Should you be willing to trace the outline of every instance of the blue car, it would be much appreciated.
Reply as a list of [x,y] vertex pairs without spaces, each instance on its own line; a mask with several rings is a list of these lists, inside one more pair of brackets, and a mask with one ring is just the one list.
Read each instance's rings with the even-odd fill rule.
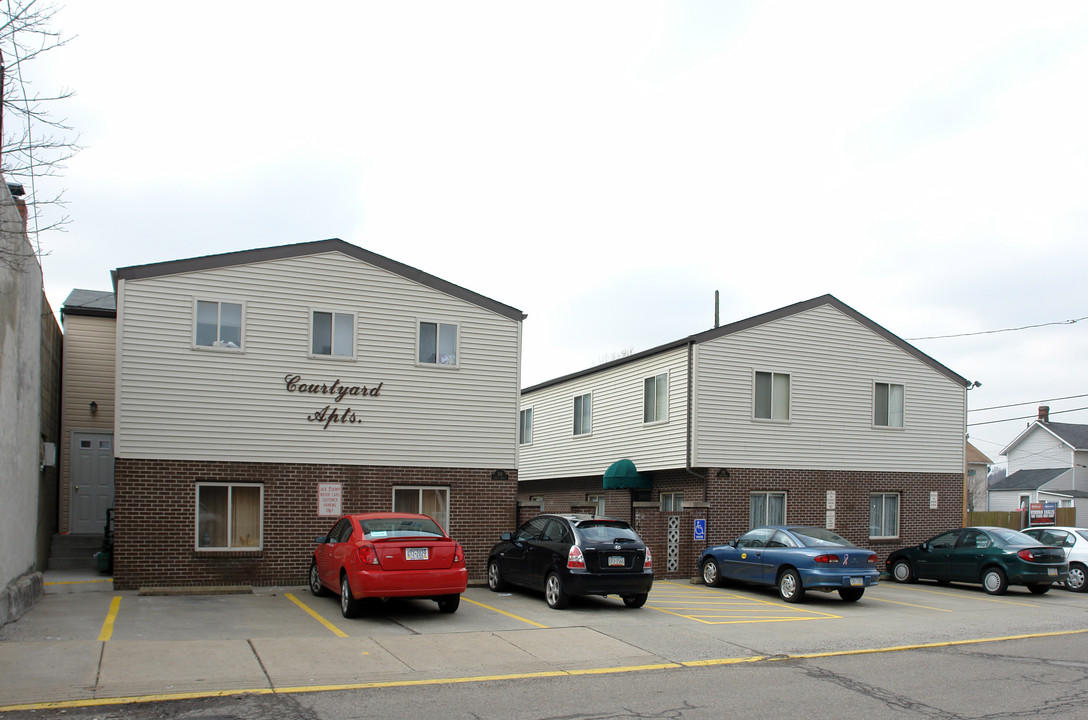
[[876,553],[856,546],[832,531],[815,527],[789,526],[767,526],[750,530],[732,543],[709,547],[702,554],[699,565],[704,582],[709,586],[720,586],[726,579],[777,587],[780,597],[787,602],[801,602],[807,590],[838,591],[843,600],[854,603],[862,597],[865,588],[877,585],[879,578]]

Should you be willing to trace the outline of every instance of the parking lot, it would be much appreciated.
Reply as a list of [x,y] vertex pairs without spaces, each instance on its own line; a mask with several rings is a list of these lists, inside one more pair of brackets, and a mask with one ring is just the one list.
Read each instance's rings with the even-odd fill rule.
[[123,699],[131,701],[248,692],[261,693],[477,681],[485,679],[632,672],[662,668],[737,663],[991,641],[1000,638],[1088,632],[1088,597],[1056,588],[1039,597],[1015,586],[1006,596],[987,596],[979,586],[881,583],[856,603],[841,602],[837,594],[808,593],[804,604],[784,604],[773,590],[736,586],[712,588],[677,580],[658,580],[644,609],[626,609],[618,598],[576,598],[567,610],[550,610],[539,594],[524,592],[494,593],[482,587],[469,587],[456,614],[441,614],[429,600],[376,603],[364,617],[350,620],[341,617],[336,597],[314,597],[304,588],[258,588],[251,594],[199,595],[144,595],[134,592],[91,592],[47,594],[23,619],[0,629],[0,711]]

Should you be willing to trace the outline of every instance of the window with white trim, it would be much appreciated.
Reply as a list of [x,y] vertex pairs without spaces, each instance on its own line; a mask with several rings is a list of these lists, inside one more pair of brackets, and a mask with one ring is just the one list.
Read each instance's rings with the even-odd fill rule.
[[311,314],[311,355],[315,357],[325,356],[330,357],[351,358],[355,357],[355,317],[354,313],[313,310]]
[[660,496],[660,509],[664,512],[677,512],[683,510],[684,493],[680,492],[663,492]]
[[753,528],[766,525],[781,525],[786,523],[786,492],[752,492],[750,496],[750,527]]
[[668,419],[668,373],[662,373],[655,376],[644,378],[644,424],[663,422]]
[[257,550],[262,549],[263,503],[263,486],[259,484],[199,483],[196,487],[196,546],[198,550],[234,551]]
[[458,324],[429,321],[419,321],[418,326],[418,351],[417,358],[419,363],[441,366],[454,367],[458,366]]
[[587,393],[574,398],[573,420],[573,434],[577,435],[590,434],[592,427],[591,417],[592,415],[592,397],[591,393]]
[[897,538],[899,534],[899,515],[900,497],[899,493],[870,493],[870,519],[869,538]]
[[243,304],[239,303],[204,300],[195,300],[194,346],[204,348],[212,348],[228,350],[242,350]]
[[393,488],[393,504],[392,508],[394,512],[417,513],[429,516],[437,522],[447,533],[451,532],[449,526],[449,489],[445,487],[423,486],[399,486]]
[[758,419],[765,419],[779,421],[788,421],[790,417],[790,375],[785,373],[756,371],[755,375],[754,390],[754,417]]
[[903,385],[877,382],[874,386],[874,425],[884,427],[904,427],[904,416],[905,394]]
[[599,495],[587,495],[586,500],[595,506],[595,510],[594,511],[596,515],[605,515],[605,495],[601,494]]
[[533,408],[527,408],[520,411],[519,428],[519,443],[524,445],[532,443],[533,429]]

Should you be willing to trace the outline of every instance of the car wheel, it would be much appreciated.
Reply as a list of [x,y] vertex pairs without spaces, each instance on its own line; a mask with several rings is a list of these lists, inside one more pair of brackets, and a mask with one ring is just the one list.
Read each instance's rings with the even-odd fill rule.
[[313,561],[309,573],[309,587],[312,595],[320,597],[326,595],[327,592],[321,582],[319,573],[316,565],[316,561]]
[[847,602],[856,602],[864,595],[864,588],[843,588],[838,591],[841,599]]
[[985,590],[988,594],[995,595],[1000,595],[1006,593],[1008,586],[1008,581],[1005,573],[1000,567],[992,567],[984,570],[982,578],[982,583]]
[[1052,584],[1034,584],[1032,585],[1028,585],[1028,589],[1030,593],[1037,595],[1041,595],[1047,593],[1050,589]]
[[564,590],[560,576],[556,572],[551,572],[547,577],[545,585],[545,598],[549,607],[553,609],[563,609],[569,604],[570,598],[568,594]]
[[794,603],[802,602],[805,592],[800,577],[796,570],[788,569],[779,576],[778,583],[778,590],[781,598],[787,602]]
[[507,584],[503,579],[497,561],[492,560],[488,565],[487,578],[489,589],[494,592],[498,592],[506,589]]
[[643,593],[641,594],[623,596],[622,599],[626,607],[631,608],[641,608],[646,602],[648,598],[648,593]]
[[909,561],[901,559],[895,562],[891,570],[891,576],[896,582],[903,583],[915,582],[916,578]]
[[342,575],[340,582],[340,602],[342,614],[345,618],[351,618],[355,617],[359,614],[360,602],[353,597],[348,579],[346,575]]
[[440,598],[437,600],[439,611],[443,613],[455,613],[459,606],[460,596],[458,595],[449,595]]
[[1069,566],[1069,572],[1064,584],[1068,590],[1082,593],[1088,591],[1085,582],[1085,578],[1086,570],[1085,566],[1079,563],[1071,563]]
[[720,568],[716,561],[712,558],[707,560],[703,563],[702,570],[702,575],[705,585],[715,587],[721,585],[722,580]]

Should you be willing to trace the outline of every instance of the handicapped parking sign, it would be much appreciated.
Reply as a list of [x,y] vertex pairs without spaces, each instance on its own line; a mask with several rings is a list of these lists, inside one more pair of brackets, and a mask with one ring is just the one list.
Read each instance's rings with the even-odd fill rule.
[[705,540],[706,520],[704,519],[694,519],[694,540],[699,541]]

